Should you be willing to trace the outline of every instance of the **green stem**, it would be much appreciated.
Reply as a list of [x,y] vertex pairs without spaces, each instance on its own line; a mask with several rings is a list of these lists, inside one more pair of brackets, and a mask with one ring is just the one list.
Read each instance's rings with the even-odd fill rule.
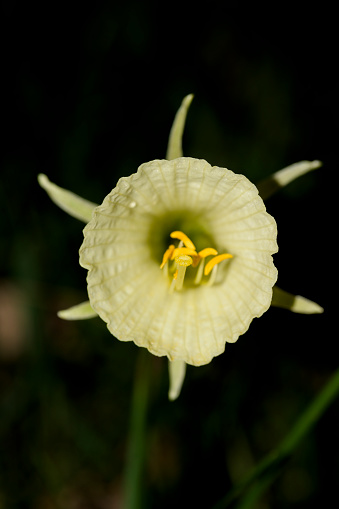
[[262,493],[276,477],[273,473],[278,471],[282,465],[292,453],[294,449],[305,435],[306,435],[339,393],[339,368],[320,393],[312,402],[297,421],[291,431],[277,448],[266,456],[255,468],[220,501],[215,505],[213,509],[221,509],[229,507],[232,502],[251,487],[242,503],[237,507],[248,507],[245,500],[250,500],[254,502]]
[[151,376],[150,375],[150,364],[151,356],[147,351],[141,348],[138,355],[131,406],[129,438],[125,470],[124,489],[124,509],[138,509],[142,507],[142,490],[144,467],[145,453],[146,449],[145,444],[147,409]]
[[260,497],[269,487],[279,474],[280,470],[278,471],[273,471],[262,478],[253,484],[251,488],[248,492],[245,497],[242,498],[240,502],[235,509],[251,509],[255,503]]

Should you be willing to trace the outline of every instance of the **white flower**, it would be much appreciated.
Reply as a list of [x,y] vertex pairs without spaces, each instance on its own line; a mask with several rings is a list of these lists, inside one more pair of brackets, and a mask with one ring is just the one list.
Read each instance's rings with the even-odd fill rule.
[[[133,341],[139,346],[146,347],[151,353],[197,366],[208,363],[224,351],[226,342],[233,342],[247,330],[252,319],[261,315],[269,308],[272,298],[272,288],[278,275],[271,255],[277,251],[276,237],[277,231],[274,219],[268,214],[255,186],[245,177],[222,168],[212,167],[205,161],[191,158],[179,158],[171,161],[152,161],[141,166],[136,174],[120,179],[116,187],[94,211],[92,219],[84,229],[84,241],[80,249],[80,264],[88,270],[88,292],[91,306],[107,324],[111,334],[123,341]],[[170,233],[178,230],[186,233],[199,250],[209,247],[215,248],[219,253],[231,253],[233,258],[220,264],[217,279],[212,286],[208,284],[211,276],[203,277],[198,285],[193,280],[198,268],[189,267],[181,291],[170,291],[173,275],[165,276],[159,267],[164,254],[171,240]]]
[[39,181],[54,201],[76,217],[88,222],[84,230],[84,240],[80,250],[80,264],[89,271],[87,277],[89,301],[58,314],[65,319],[87,318],[98,314],[106,323],[111,333],[120,341],[134,341],[136,345],[147,348],[154,355],[167,356],[170,362],[170,398],[175,399],[180,391],[187,363],[198,366],[209,362],[224,351],[226,342],[233,342],[247,330],[254,317],[259,317],[273,304],[299,312],[322,312],[320,306],[301,297],[295,297],[275,287],[277,273],[272,256],[277,250],[277,230],[275,221],[266,211],[262,196],[266,197],[301,174],[320,165],[319,161],[299,163],[277,173],[258,186],[261,193],[248,179],[225,168],[213,167],[206,161],[182,156],[181,141],[186,115],[192,96],[187,96],[178,112],[171,131],[167,159],[151,161],[140,166],[137,172],[119,181],[100,206],[96,206],[53,184],[45,176],[39,175]]

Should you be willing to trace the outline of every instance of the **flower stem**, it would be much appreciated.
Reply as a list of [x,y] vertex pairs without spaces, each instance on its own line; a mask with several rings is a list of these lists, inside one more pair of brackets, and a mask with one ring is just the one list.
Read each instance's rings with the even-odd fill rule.
[[146,350],[141,348],[139,352],[137,360],[133,392],[132,396],[129,437],[126,462],[124,484],[124,509],[138,509],[142,507],[142,494],[145,453],[146,449],[145,445],[146,439],[146,424],[148,400],[151,377],[150,374],[150,366],[151,356]]
[[291,431],[276,449],[267,455],[242,481],[232,488],[230,492],[220,501],[215,505],[213,509],[221,509],[229,507],[231,503],[246,491],[246,495],[237,507],[242,509],[246,507],[250,507],[249,502],[253,503],[269,486],[275,479],[281,468],[304,436],[309,432],[312,427],[319,419],[327,408],[334,400],[339,393],[339,370],[337,370],[320,393],[315,398],[297,421]]

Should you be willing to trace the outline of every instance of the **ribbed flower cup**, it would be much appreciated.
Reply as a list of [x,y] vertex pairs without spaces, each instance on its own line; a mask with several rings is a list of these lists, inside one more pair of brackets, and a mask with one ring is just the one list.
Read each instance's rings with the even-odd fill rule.
[[[272,254],[277,251],[277,230],[275,221],[267,212],[255,186],[245,177],[223,168],[211,167],[206,161],[182,157],[171,161],[161,160],[143,164],[133,176],[120,179],[116,187],[95,210],[92,219],[84,229],[84,241],[80,249],[80,264],[88,270],[88,293],[91,306],[107,324],[111,334],[123,341],[133,341],[158,356],[166,356],[172,361],[182,361],[197,366],[206,364],[224,351],[226,342],[233,342],[247,330],[252,319],[260,316],[269,308],[272,298],[272,288],[277,278],[277,271],[273,263]],[[203,276],[197,284],[194,280],[199,269],[187,265],[182,288],[171,290],[174,273],[167,274],[170,270],[159,270],[163,256],[172,240],[170,234],[174,231],[182,231],[192,240],[198,251],[211,246],[219,253],[232,253],[232,259],[220,262],[215,282],[209,285],[212,275]],[[169,259],[167,265],[180,266],[178,261]]]
[[277,228],[274,218],[267,213],[263,199],[298,176],[321,165],[318,161],[298,163],[278,172],[257,187],[245,177],[227,169],[214,166],[203,160],[182,156],[181,142],[187,111],[193,96],[185,98],[172,126],[166,159],[151,161],[141,165],[135,174],[121,179],[99,207],[51,183],[44,175],[39,175],[39,181],[54,201],[72,215],[88,223],[84,230],[84,240],[80,250],[80,265],[89,271],[87,278],[89,301],[59,313],[60,318],[71,319],[87,318],[98,315],[105,321],[110,332],[120,341],[131,341],[158,356],[168,356],[170,371],[170,399],[174,399],[179,395],[185,374],[186,364],[197,366],[207,364],[216,356],[224,352],[226,342],[235,342],[248,328],[253,318],[259,317],[272,305],[286,307],[296,312],[311,313],[321,312],[322,308],[309,300],[294,296],[275,287],[277,273],[272,256],[277,250]]

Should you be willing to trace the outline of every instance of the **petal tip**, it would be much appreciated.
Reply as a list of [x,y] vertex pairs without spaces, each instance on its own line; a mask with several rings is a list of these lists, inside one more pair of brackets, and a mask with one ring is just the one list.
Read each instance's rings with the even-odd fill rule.
[[71,307],[67,309],[58,311],[57,314],[58,317],[64,320],[79,320],[93,318],[97,316],[97,314],[90,305],[89,301],[86,301]]
[[313,168],[314,169],[315,169],[319,168],[323,166],[323,162],[319,160],[315,160],[311,162],[311,164]]
[[194,98],[194,94],[193,93],[189,93],[191,94],[186,95],[183,100],[182,102],[187,106],[189,106]]
[[295,302],[294,307],[293,305],[292,311],[299,313],[310,314],[321,314],[324,312],[324,308],[315,302],[308,299],[299,295],[296,295]]
[[179,360],[172,361],[168,360],[169,367],[169,371],[170,385],[168,395],[169,400],[172,401],[176,400],[180,394],[181,390],[184,380],[186,372],[186,365],[185,361]]
[[39,185],[43,188],[45,188],[49,181],[48,177],[45,174],[41,173],[37,175],[37,177]]
[[320,314],[324,312],[324,308],[315,302],[302,296],[298,295],[294,295],[279,288],[276,285],[273,289],[273,296],[272,300],[271,305],[277,307],[284,308],[296,313],[307,314]]

